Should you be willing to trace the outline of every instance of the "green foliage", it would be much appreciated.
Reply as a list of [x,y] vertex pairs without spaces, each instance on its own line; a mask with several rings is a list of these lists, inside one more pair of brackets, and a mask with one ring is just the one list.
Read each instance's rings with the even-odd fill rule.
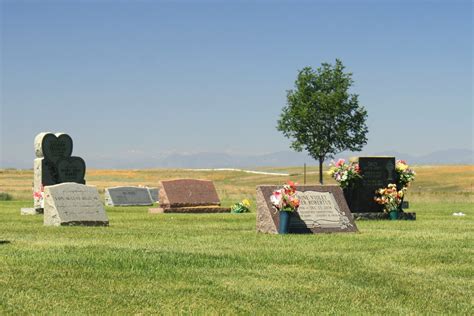
[[305,67],[299,73],[295,85],[295,89],[287,91],[287,105],[283,109],[277,127],[279,131],[283,132],[284,136],[292,140],[291,147],[297,151],[306,150],[312,157],[320,162],[320,182],[322,179],[322,163],[325,159],[334,157],[335,154],[348,150],[353,151],[360,151],[367,142],[366,134],[368,129],[365,123],[367,117],[367,113],[363,106],[359,106],[358,95],[348,92],[353,83],[352,73],[344,73],[344,64],[337,58],[335,65],[324,63],[314,71],[311,67]]
[[234,204],[231,208],[231,213],[245,213],[250,212],[249,206],[250,208],[250,201],[247,199],[245,199],[240,202]]
[[12,200],[12,196],[8,193],[4,192],[0,192],[0,201],[8,201]]

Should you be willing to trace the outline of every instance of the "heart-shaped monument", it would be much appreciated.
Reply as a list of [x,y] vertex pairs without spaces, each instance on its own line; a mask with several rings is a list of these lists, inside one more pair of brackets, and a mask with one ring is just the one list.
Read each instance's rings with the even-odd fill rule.
[[62,133],[55,134],[51,133],[40,133],[35,140],[35,151],[38,158],[42,157],[55,163],[60,159],[70,157],[72,153],[73,147],[73,143],[72,139],[69,135]]
[[63,158],[57,161],[57,165],[58,181],[59,183],[70,182],[80,183],[84,184],[85,182],[84,178],[86,169],[85,163],[83,159],[79,157],[69,157],[67,158]]

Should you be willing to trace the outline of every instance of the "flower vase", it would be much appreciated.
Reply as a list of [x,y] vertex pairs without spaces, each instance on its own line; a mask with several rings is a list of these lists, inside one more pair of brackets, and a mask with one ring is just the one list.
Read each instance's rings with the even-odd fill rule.
[[394,209],[389,211],[389,216],[390,220],[398,220],[399,216],[399,211],[398,209]]
[[354,186],[352,185],[349,186],[344,188],[343,190],[343,194],[349,208],[352,212],[352,206]]
[[400,203],[398,207],[398,211],[401,212],[403,212],[403,207],[404,195],[401,199]]
[[289,227],[291,214],[292,212],[282,210],[282,211],[279,212],[279,228],[278,230],[279,234],[288,234],[289,232]]

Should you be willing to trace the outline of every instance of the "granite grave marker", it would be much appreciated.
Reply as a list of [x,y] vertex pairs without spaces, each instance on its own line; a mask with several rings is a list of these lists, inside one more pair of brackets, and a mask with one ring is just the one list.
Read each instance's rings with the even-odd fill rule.
[[95,186],[91,186],[74,183],[64,183],[45,187],[44,191],[45,195],[44,204],[44,226],[51,226],[83,225],[87,226],[107,226],[109,221],[99,196],[98,190]]
[[[357,232],[357,228],[351,213],[344,198],[341,187],[335,186],[309,185],[307,186],[298,186],[296,195],[300,200],[300,206],[296,212],[291,214],[289,233],[321,233],[344,232]],[[256,197],[257,207],[257,222],[256,227],[258,232],[278,234],[279,213],[273,206],[270,201],[270,197],[273,191],[280,188],[276,186],[257,186],[257,193]]]
[[150,209],[150,213],[214,213],[229,212],[231,208],[224,208],[220,206],[221,204],[213,182],[208,180],[184,179],[178,179],[176,180],[170,180],[160,181],[158,186],[160,207],[156,208]]
[[[55,133],[44,132],[39,134],[35,137],[34,146],[36,157],[34,161],[34,173],[33,190],[36,197],[44,195],[43,192],[45,186],[68,182],[72,182],[85,184],[84,176],[86,168],[83,158],[72,156],[73,146],[72,138],[68,135],[63,133]],[[34,208],[37,213],[41,213],[43,209],[42,198],[34,198]]]
[[397,183],[397,175],[395,169],[395,157],[359,157],[359,165],[362,177],[349,195],[351,200],[351,211],[354,213],[377,212],[383,212],[383,206],[378,204],[374,200],[375,192],[377,189],[387,187],[389,183]]
[[159,201],[159,192],[158,188],[148,188],[149,192],[153,202],[155,203]]
[[105,189],[105,199],[106,205],[111,206],[137,206],[152,205],[153,201],[148,188],[142,187],[129,187],[124,186],[120,187],[113,187]]

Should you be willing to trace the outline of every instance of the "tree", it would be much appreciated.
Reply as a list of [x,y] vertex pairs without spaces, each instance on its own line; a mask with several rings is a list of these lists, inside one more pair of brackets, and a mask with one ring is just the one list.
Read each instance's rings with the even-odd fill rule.
[[319,160],[319,182],[323,185],[323,176],[322,171],[324,159],[333,158],[335,154],[348,150],[353,151],[360,151],[367,142],[366,134],[368,129],[365,123],[367,113],[363,106],[359,106],[358,95],[349,93],[349,88],[353,85],[352,73],[344,73],[345,66],[337,58],[335,65],[324,63],[315,71],[310,67],[303,68],[299,73],[295,83],[295,89],[287,91],[287,104],[282,110],[277,129],[283,132],[284,136],[292,140],[291,147],[300,153],[304,148],[315,160]]

